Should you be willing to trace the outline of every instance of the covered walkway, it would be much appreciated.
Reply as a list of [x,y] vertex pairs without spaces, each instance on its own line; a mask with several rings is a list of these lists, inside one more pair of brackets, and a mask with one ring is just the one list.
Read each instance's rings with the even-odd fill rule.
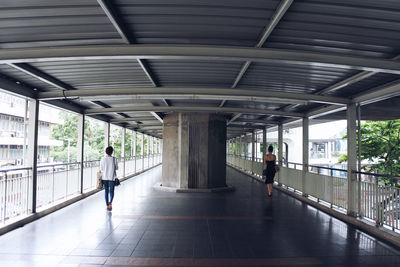
[[157,191],[152,186],[162,178],[160,166],[124,182],[116,191],[113,212],[107,212],[104,207],[103,191],[0,237],[0,266],[130,266],[341,266],[400,266],[400,251],[381,242],[343,222],[338,220],[275,189],[272,199],[267,197],[265,185],[227,166],[227,183],[235,187],[237,191],[231,192],[207,194],[195,193],[172,193]]

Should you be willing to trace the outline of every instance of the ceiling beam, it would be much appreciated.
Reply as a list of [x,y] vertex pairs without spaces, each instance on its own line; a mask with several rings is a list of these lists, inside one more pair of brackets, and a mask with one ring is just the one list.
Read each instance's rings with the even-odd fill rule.
[[[125,25],[125,24],[120,17],[121,17],[119,13],[116,9],[112,2],[108,0],[97,0],[97,1],[111,22],[114,27],[118,32],[125,43],[130,44],[135,44],[135,39],[131,32]],[[147,77],[154,87],[158,87],[158,83],[156,80],[147,63],[143,60],[138,58],[137,61],[140,66]],[[168,102],[165,102],[168,106]]]
[[111,123],[122,122],[134,122],[149,121],[153,121],[157,120],[153,116],[149,117],[151,116],[147,117],[135,117],[123,118],[119,118],[111,119],[110,121]]
[[400,62],[392,60],[353,56],[323,53],[278,49],[216,46],[174,45],[111,45],[99,46],[93,45],[91,46],[79,46],[57,47],[2,49],[0,51],[0,63],[42,62],[51,61],[98,59],[141,59],[145,58],[152,59],[170,59],[191,60],[189,59],[214,60],[249,61],[260,62],[269,62],[274,61],[302,65],[315,65],[349,69],[354,69],[377,72],[396,74],[400,74]]
[[128,44],[133,43],[133,38],[129,33],[129,32],[116,14],[117,13],[114,7],[110,1],[106,0],[97,0],[98,3],[101,7],[114,27],[118,32],[124,42]]
[[307,113],[306,112],[306,117],[312,119],[327,115],[338,112],[344,110],[346,110],[346,107],[342,107],[330,105],[326,105],[328,106],[323,106],[325,107],[315,109]]
[[240,118],[242,119],[238,119],[234,122],[238,123],[242,122],[249,123],[255,123],[269,125],[276,125],[280,123],[276,121],[265,120],[257,119],[252,119]]
[[[292,4],[293,0],[283,0],[280,4],[269,23],[266,27],[259,41],[256,45],[255,47],[257,48],[261,48],[264,44],[268,38],[290,6]],[[231,87],[232,88],[236,88],[236,87],[247,70],[251,63],[251,61],[246,61],[241,68]],[[226,100],[223,100],[219,106],[220,107],[221,107],[225,104]]]
[[363,105],[369,104],[395,97],[400,96],[400,79],[399,79],[390,83],[380,86],[359,94],[354,97],[353,98],[353,102],[362,104]]
[[102,108],[86,109],[85,114],[89,115],[98,114],[102,114],[122,112],[185,112],[200,112],[223,113],[236,113],[251,114],[272,115],[288,117],[302,117],[305,115],[301,113],[288,112],[275,110],[259,109],[233,108],[221,107],[223,108],[215,107],[163,107],[159,106],[157,107],[151,106],[141,107],[136,105],[134,106],[129,106],[114,108]]
[[110,89],[90,89],[59,92],[55,91],[51,92],[42,92],[38,94],[39,100],[60,99],[67,97],[75,98],[79,97],[83,100],[91,100],[95,99],[100,100],[110,100],[125,99],[128,97],[135,99],[161,99],[167,96],[172,99],[175,98],[181,99],[184,95],[187,99],[203,99],[222,98],[227,97],[232,100],[272,102],[281,101],[289,101],[325,103],[343,105],[351,103],[348,98],[344,98],[311,94],[306,94],[285,92],[266,90],[242,89],[210,88],[190,88],[168,87],[149,88],[149,87],[134,87],[130,88]]
[[159,121],[162,123],[163,123],[163,119],[161,118],[160,114],[156,113],[158,112],[151,111],[150,113]]
[[242,113],[239,113],[237,114],[227,122],[227,126],[228,125],[230,124],[241,116],[242,116]]

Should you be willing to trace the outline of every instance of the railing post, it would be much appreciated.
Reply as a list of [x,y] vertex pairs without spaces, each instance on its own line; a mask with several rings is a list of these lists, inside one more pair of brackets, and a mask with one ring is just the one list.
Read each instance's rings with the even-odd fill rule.
[[144,171],[144,135],[142,132],[142,137],[141,150],[142,166],[142,171]]
[[3,218],[3,223],[5,223],[6,217],[7,201],[7,172],[5,172],[5,181],[4,186],[5,184],[4,189],[4,207],[3,212],[4,210],[3,215],[4,213]]
[[378,189],[378,181],[379,179],[376,175],[375,180],[375,209],[376,215],[375,213],[376,220],[376,224],[378,227],[381,223],[380,218],[380,206],[378,200],[379,202]]

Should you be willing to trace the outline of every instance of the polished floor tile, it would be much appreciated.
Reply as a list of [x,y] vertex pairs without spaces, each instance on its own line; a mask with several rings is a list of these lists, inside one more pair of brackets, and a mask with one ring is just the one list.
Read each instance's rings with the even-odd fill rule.
[[275,191],[272,198],[267,197],[265,185],[227,167],[227,182],[237,189],[233,192],[204,194],[200,193],[172,193],[156,191],[153,186],[161,177],[161,166],[124,182],[117,188],[112,213],[105,210],[103,191],[0,237],[0,266],[59,266],[63,267],[130,266],[400,266],[400,251],[375,239],[351,226],[297,200],[281,192]]

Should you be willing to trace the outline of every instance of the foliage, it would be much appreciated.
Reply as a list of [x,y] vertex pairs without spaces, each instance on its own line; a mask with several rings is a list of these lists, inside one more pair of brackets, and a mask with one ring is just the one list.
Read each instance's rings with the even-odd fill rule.
[[[55,161],[60,162],[68,162],[68,153],[70,162],[77,161],[78,126],[78,116],[70,113],[61,112],[60,117],[64,123],[52,127],[51,132],[51,138],[57,140],[63,141],[63,146],[59,147],[51,147],[50,156],[54,158]],[[104,153],[104,130],[101,123],[91,120],[85,120],[85,129],[84,133],[85,143],[84,148],[85,160],[92,160],[99,159]]]
[[[69,153],[70,162],[77,161],[78,127],[78,116],[70,113],[62,112],[60,114],[60,119],[64,121],[64,123],[52,127],[51,134],[52,139],[63,141],[63,146],[59,147],[51,147],[50,155],[56,162],[67,162]],[[101,158],[104,154],[104,127],[102,122],[86,118],[84,135],[85,141],[84,148],[85,160],[96,160]],[[114,155],[117,157],[121,157],[122,145],[122,128],[112,125],[110,131],[110,143],[114,148]],[[132,131],[127,130],[125,137],[125,156],[127,157],[131,156],[131,139],[133,135]],[[137,135],[136,148],[136,155],[141,155],[141,148],[143,135],[138,133]],[[147,136],[144,136],[144,151],[147,155],[147,143],[149,139]]]
[[[366,160],[373,163],[369,166],[365,166],[364,170],[396,176],[400,174],[400,151],[399,147],[400,143],[400,120],[390,120],[388,121],[368,121],[361,125],[361,160]],[[339,162],[347,161],[347,156],[342,155]],[[345,139],[347,136],[344,136]]]

